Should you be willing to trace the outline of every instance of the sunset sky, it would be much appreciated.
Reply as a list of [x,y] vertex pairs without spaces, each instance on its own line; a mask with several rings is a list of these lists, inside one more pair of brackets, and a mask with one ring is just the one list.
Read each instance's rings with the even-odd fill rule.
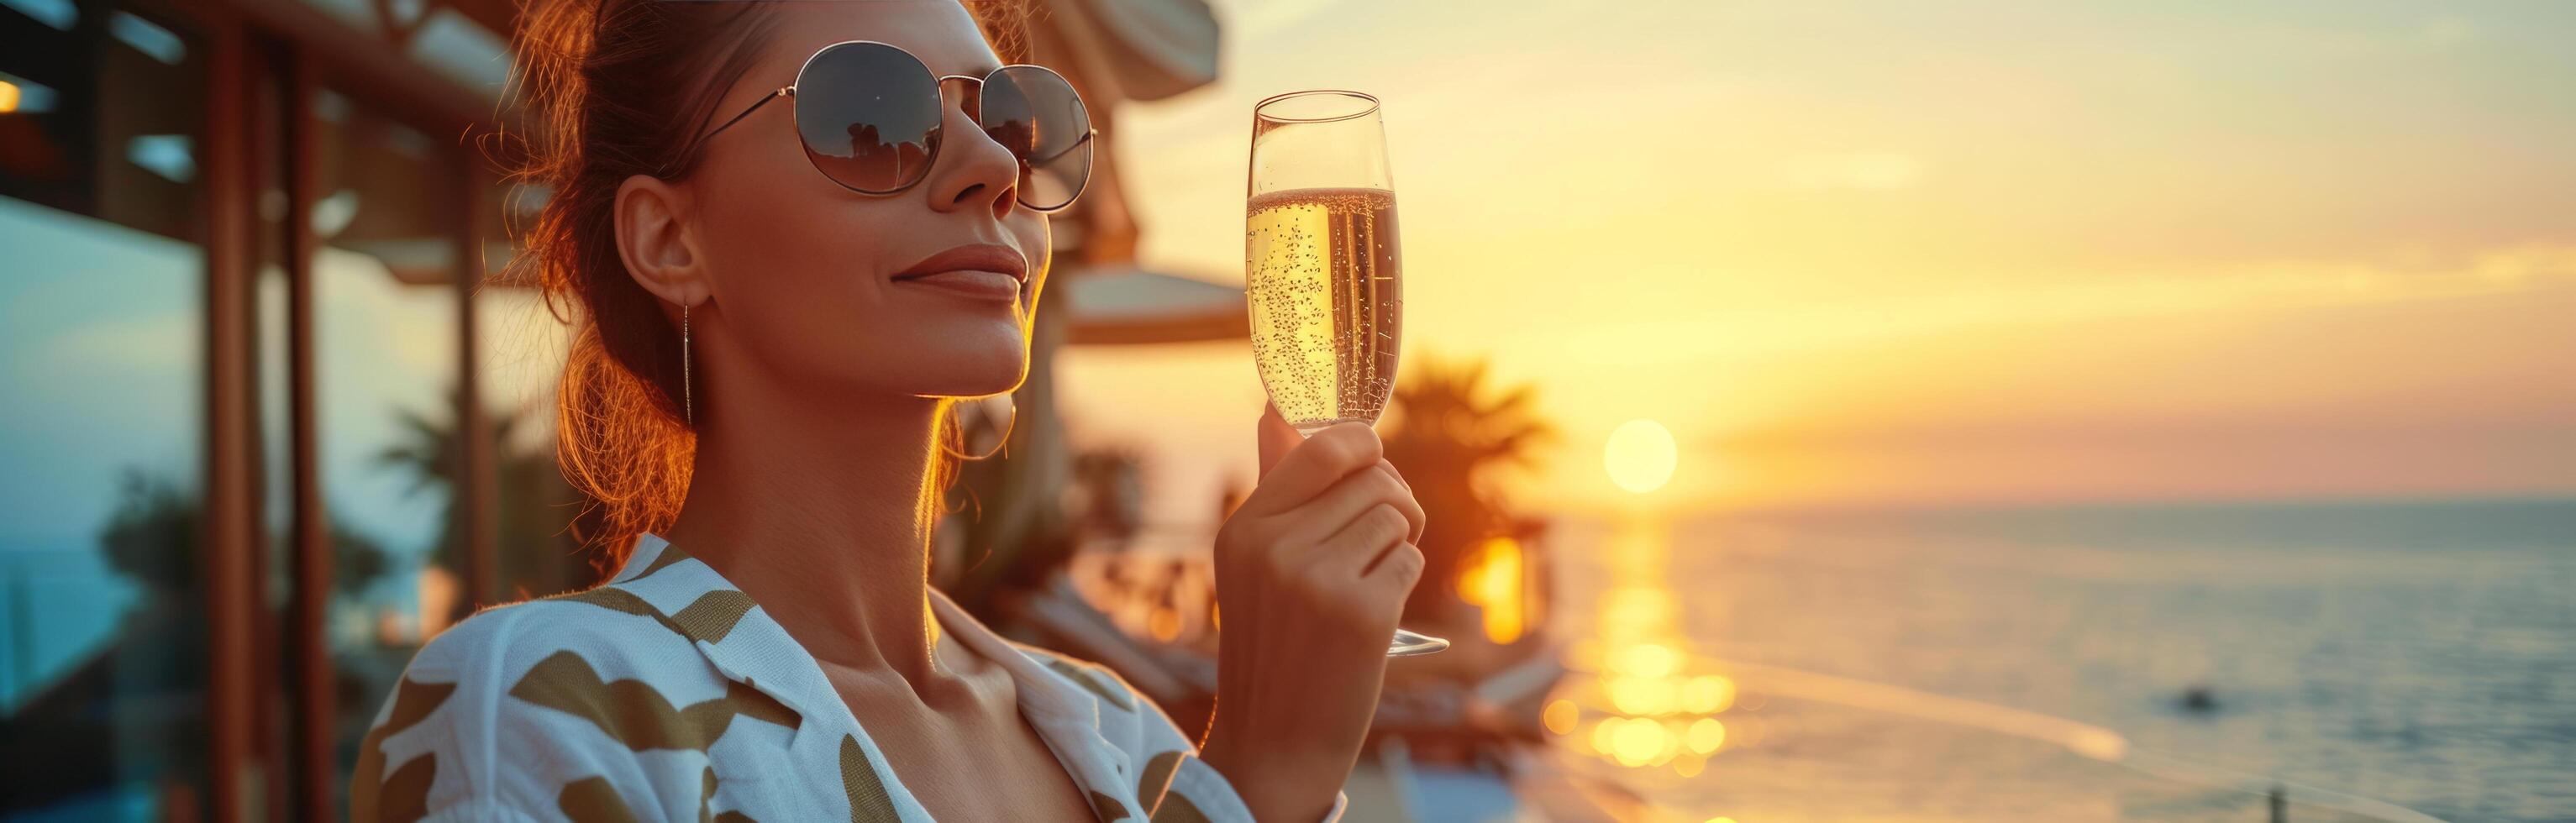
[[[1562,508],[2576,494],[2576,48],[2576,5],[2371,3],[2060,5],[1982,2],[1824,10],[1803,4],[1615,3],[1386,4],[1339,0],[1220,2],[1227,33],[1222,81],[1212,89],[1120,110],[1115,148],[1145,231],[1144,262],[1162,270],[1240,284],[1242,186],[1251,102],[1282,89],[1347,86],[1384,98],[1406,255],[1406,359],[1484,357],[1505,382],[1533,382],[1563,438],[1521,493]],[[1073,352],[1061,358],[1077,433],[1149,445],[1163,517],[1195,517],[1219,474],[1251,475],[1250,421],[1263,396],[1242,344]],[[1671,485],[1641,499],[1610,484],[1599,455],[1610,430],[1635,417],[1662,421],[1684,452]]]

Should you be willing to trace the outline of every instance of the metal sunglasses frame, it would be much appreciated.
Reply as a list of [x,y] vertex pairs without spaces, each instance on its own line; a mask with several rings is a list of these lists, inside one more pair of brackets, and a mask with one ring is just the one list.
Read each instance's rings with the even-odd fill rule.
[[[973,84],[979,112],[982,104],[981,96],[989,79],[1008,70],[1024,68],[1042,71],[1074,89],[1070,81],[1052,69],[1037,64],[1005,64],[980,77],[965,75],[937,75],[917,56],[894,44],[870,40],[847,40],[826,45],[807,57],[797,71],[794,83],[774,90],[705,135],[699,142],[703,145],[774,100],[794,96],[814,61],[830,50],[844,46],[859,45],[883,46],[909,58],[934,80],[934,96],[949,81],[966,81]],[[924,173],[895,188],[881,191],[859,188],[842,181],[822,168],[799,130],[796,141],[820,175],[849,191],[876,196],[889,196],[904,192],[928,178],[927,167],[934,167],[944,140],[932,146]],[[1086,192],[1092,176],[1094,162],[1086,164],[1081,183],[1062,205],[1039,207],[1015,197],[1021,206],[1042,213],[1051,213],[1070,207]],[[1032,167],[1051,162],[1093,143],[1098,136],[1098,130],[1087,126],[1085,134],[1060,152],[1024,161]],[[1075,102],[1082,107],[1085,121],[1089,121],[1087,101],[1082,100],[1078,90],[1073,90]],[[943,98],[938,105],[944,109],[946,104]],[[944,133],[944,123],[936,128]]]

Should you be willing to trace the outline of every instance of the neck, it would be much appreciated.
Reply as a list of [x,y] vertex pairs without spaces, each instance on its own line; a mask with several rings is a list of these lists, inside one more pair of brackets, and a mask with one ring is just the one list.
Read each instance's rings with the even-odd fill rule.
[[[930,618],[927,583],[931,485],[938,403],[928,398],[820,401],[810,389],[764,382],[738,368],[724,370],[736,379],[710,380],[707,368],[696,376],[698,441],[690,490],[667,538],[741,588],[820,661],[866,672],[893,671],[918,689],[933,677],[936,624]],[[701,367],[713,352],[701,349]]]

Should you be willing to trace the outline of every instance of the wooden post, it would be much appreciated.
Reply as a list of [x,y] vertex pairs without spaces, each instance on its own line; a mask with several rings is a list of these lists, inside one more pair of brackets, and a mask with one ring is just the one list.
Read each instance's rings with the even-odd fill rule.
[[460,549],[468,614],[473,608],[497,602],[503,597],[497,550],[497,462],[491,427],[480,386],[481,347],[477,319],[476,296],[485,275],[483,258],[484,188],[491,185],[478,160],[460,157],[462,186],[456,207],[462,221],[455,241],[460,248],[455,272],[458,310],[457,427],[459,445],[457,482],[451,493],[458,495]]
[[249,81],[247,32],[236,21],[221,18],[213,25],[206,81],[209,85],[205,137],[206,176],[200,200],[206,221],[205,387],[206,409],[205,517],[201,536],[206,612],[207,791],[213,821],[247,820],[258,808],[252,772],[256,690],[253,648],[257,604],[252,601],[256,557],[253,461],[258,459],[249,436],[257,424],[251,372],[254,363],[251,207],[254,197],[248,177]]
[[327,611],[334,588],[333,551],[319,478],[318,445],[319,418],[315,381],[315,311],[314,257],[320,244],[309,219],[319,183],[317,125],[314,99],[318,89],[315,63],[300,42],[289,49],[284,111],[287,141],[288,398],[292,508],[290,569],[292,579],[288,639],[293,671],[293,704],[299,709],[293,732],[293,764],[301,790],[297,804],[300,819],[338,820],[334,726],[337,715],[334,665],[326,636]]

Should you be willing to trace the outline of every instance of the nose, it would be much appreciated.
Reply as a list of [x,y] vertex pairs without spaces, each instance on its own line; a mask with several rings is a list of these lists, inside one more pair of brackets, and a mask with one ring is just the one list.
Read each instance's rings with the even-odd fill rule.
[[938,158],[924,186],[934,211],[953,212],[969,209],[987,209],[995,219],[1007,217],[1016,206],[1019,160],[1007,149],[984,132],[969,110],[980,91],[980,84],[968,78],[950,78],[940,83],[943,96],[944,140]]

